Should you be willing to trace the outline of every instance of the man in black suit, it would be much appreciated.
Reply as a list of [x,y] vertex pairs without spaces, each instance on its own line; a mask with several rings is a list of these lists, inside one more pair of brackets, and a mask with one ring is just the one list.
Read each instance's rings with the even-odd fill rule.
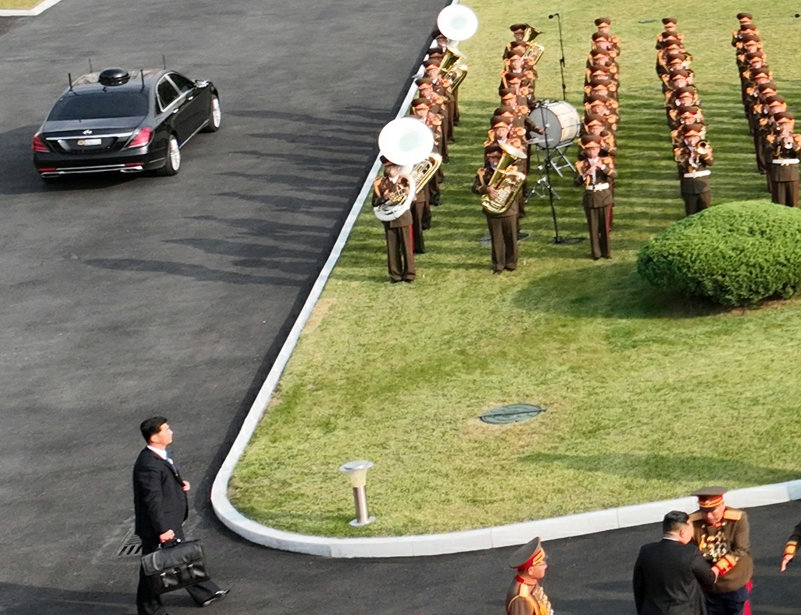
[[706,611],[701,586],[711,587],[718,577],[693,544],[688,544],[693,535],[693,526],[689,522],[689,515],[680,511],[672,511],[665,515],[662,525],[663,537],[661,541],[642,546],[634,567],[633,586],[637,615],[705,615]]
[[[135,531],[142,541],[142,555],[156,551],[161,543],[184,538],[182,525],[188,514],[187,493],[190,489],[190,484],[182,478],[167,450],[173,439],[173,433],[165,417],[153,417],[141,422],[140,429],[147,445],[139,454],[133,470],[133,480],[135,515]],[[137,615],[167,615],[159,595],[151,591],[140,565],[140,576],[137,592]],[[186,588],[190,595],[199,606],[206,606],[224,597],[230,591],[221,589],[211,581],[205,581]]]

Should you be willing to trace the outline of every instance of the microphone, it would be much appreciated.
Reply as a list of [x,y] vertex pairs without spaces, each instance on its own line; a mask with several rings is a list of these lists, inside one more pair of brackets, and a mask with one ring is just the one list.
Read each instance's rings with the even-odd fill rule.
[[554,17],[559,16],[559,13],[555,13],[548,15],[549,20],[550,19],[553,19]]

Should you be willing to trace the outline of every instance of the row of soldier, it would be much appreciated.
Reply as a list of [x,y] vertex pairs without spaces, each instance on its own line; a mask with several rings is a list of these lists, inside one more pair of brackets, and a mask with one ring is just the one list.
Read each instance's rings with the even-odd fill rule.
[[595,19],[597,31],[593,33],[591,49],[586,63],[584,93],[584,116],[582,122],[580,141],[580,150],[576,164],[576,184],[584,187],[582,202],[589,230],[591,253],[593,260],[611,257],[609,235],[611,230],[614,201],[614,180],[617,174],[615,160],[617,149],[616,134],[619,118],[618,88],[619,74],[617,59],[620,50],[618,37],[610,32],[611,22],[606,16]]
[[684,35],[678,31],[676,18],[668,17],[661,19],[665,30],[657,36],[657,74],[662,82],[667,122],[670,132],[674,159],[677,165],[681,196],[684,203],[685,215],[689,216],[711,206],[711,195],[709,178],[713,161],[713,149],[706,136],[707,129],[692,68],[692,55],[687,52],[684,46]]
[[527,179],[530,169],[531,137],[538,129],[529,116],[535,104],[534,94],[537,75],[536,64],[544,48],[533,41],[540,32],[525,22],[510,25],[513,40],[506,44],[503,54],[503,68],[498,89],[500,104],[493,113],[484,146],[484,165],[477,170],[472,190],[482,196],[482,208],[487,220],[491,249],[492,272],[496,274],[516,270],[518,261],[519,218],[524,217],[527,193]]
[[788,110],[785,99],[777,93],[772,73],[768,65],[759,32],[749,13],[740,13],[736,16],[741,26],[732,33],[732,44],[736,52],[736,60],[741,82],[742,99],[750,133],[753,137],[758,171],[766,176],[768,190],[774,203],[797,207],[799,198],[799,156],[801,152],[801,135],[795,132],[795,122],[793,114]]
[[[372,204],[384,226],[387,249],[387,266],[391,282],[412,282],[416,276],[415,254],[425,253],[424,231],[431,227],[431,207],[440,205],[441,199],[440,185],[444,178],[441,164],[449,161],[448,146],[454,142],[454,128],[459,122],[458,87],[466,73],[466,68],[459,63],[460,57],[456,51],[448,47],[448,39],[438,30],[434,30],[430,49],[423,64],[423,74],[416,79],[417,95],[412,101],[410,114],[424,124],[433,136],[433,150],[425,161],[408,169],[383,156],[384,173],[373,182]],[[385,209],[396,210],[383,217],[377,213]]]

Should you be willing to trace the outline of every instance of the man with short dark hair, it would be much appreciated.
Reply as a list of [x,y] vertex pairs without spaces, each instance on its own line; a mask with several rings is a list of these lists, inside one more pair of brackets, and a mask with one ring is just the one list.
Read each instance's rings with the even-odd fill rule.
[[[184,538],[182,526],[188,514],[187,493],[190,489],[190,484],[182,478],[177,467],[166,450],[173,440],[173,433],[165,417],[152,417],[140,423],[140,431],[148,445],[139,453],[133,471],[133,481],[135,516],[135,532],[141,538],[143,555],[156,551],[162,543]],[[136,599],[138,615],[167,615],[160,597],[151,590],[140,565],[140,576]],[[193,600],[200,606],[206,606],[224,597],[230,591],[221,589],[212,581],[204,581],[186,588]]]
[[671,511],[665,515],[662,523],[663,537],[661,541],[645,545],[640,550],[633,572],[633,591],[638,615],[706,615],[702,586],[710,587],[715,583],[717,575],[705,561],[700,552],[694,545],[688,544],[693,535],[693,527],[688,514],[680,511]]

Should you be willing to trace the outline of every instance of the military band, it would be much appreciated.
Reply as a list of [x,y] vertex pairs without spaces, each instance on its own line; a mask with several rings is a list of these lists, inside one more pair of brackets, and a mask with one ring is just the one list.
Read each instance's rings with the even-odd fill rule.
[[611,20],[607,17],[600,17],[593,21],[598,30],[591,35],[591,47],[585,67],[584,94],[584,111],[580,131],[580,147],[575,166],[576,174],[575,183],[583,188],[582,204],[587,222],[590,239],[590,251],[593,259],[611,258],[609,238],[612,229],[614,204],[615,158],[617,151],[616,135],[619,121],[619,104],[618,100],[619,74],[617,59],[620,52],[620,39],[611,32]]
[[714,162],[712,146],[707,137],[707,129],[692,66],[692,55],[687,52],[684,45],[685,37],[677,30],[677,20],[673,17],[662,19],[666,30],[657,37],[657,72],[662,82],[664,101],[674,160],[677,166],[681,197],[684,203],[685,216],[690,216],[711,206],[710,169]]
[[738,13],[739,28],[733,31],[731,43],[735,50],[736,62],[740,79],[743,105],[753,139],[757,168],[767,178],[767,189],[770,193],[772,202],[797,208],[799,197],[799,157],[801,153],[801,136],[795,132],[794,116],[787,106],[785,99],[777,92],[759,32],[750,13]]
[[[484,144],[484,163],[476,173],[472,190],[482,198],[482,211],[487,218],[492,246],[492,270],[496,273],[517,268],[517,246],[510,247],[512,220],[519,236],[519,219],[525,216],[533,136],[537,129],[531,118],[532,110],[543,103],[534,99],[538,61],[544,48],[534,41],[540,31],[528,23],[520,22],[510,25],[511,39],[503,48],[498,85],[500,100],[492,115]],[[582,201],[590,235],[590,252],[594,259],[610,257],[609,237],[612,229],[617,146],[616,136],[621,114],[618,98],[620,75],[617,60],[622,46],[608,17],[597,17],[584,72],[584,112],[580,127],[581,142],[577,158],[575,182],[583,188]],[[731,43],[735,50],[743,106],[754,141],[756,162],[774,202],[797,208],[801,188],[798,173],[801,156],[801,135],[795,129],[793,117],[784,98],[777,93],[760,35],[750,13],[738,13],[738,28],[732,31]],[[711,178],[714,156],[689,51],[675,17],[665,17],[656,40],[656,70],[661,83],[673,157],[677,166],[680,194],[687,217],[711,206]],[[416,80],[418,91],[410,111],[434,133],[436,154],[447,164],[458,118],[458,86],[467,70],[461,55],[442,32],[434,30],[428,55]],[[441,202],[440,182],[445,178],[441,167],[416,193],[411,210],[413,247],[417,255],[426,253],[424,232],[431,226],[431,208]],[[505,171],[507,183],[523,182],[512,198],[500,198],[491,178],[497,175],[496,158],[509,151],[520,153]],[[598,225],[601,213],[607,216],[604,228]],[[587,181],[590,176],[605,178],[601,181]]]

